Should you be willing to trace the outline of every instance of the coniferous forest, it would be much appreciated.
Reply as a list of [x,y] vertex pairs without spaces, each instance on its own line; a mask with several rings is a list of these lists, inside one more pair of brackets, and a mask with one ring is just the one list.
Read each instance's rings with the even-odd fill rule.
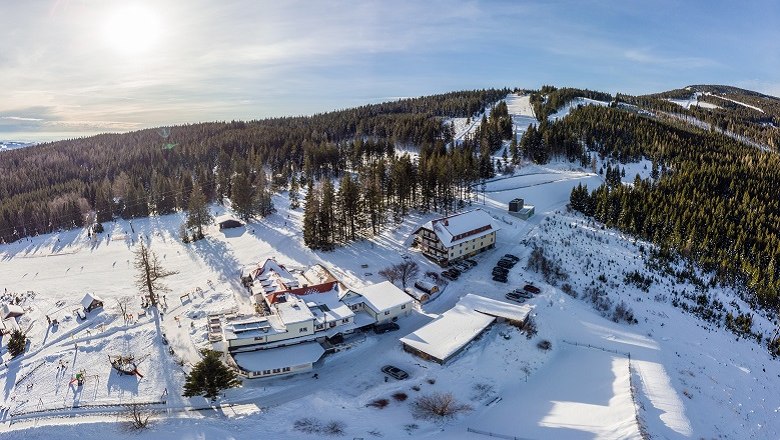
[[[598,188],[574,188],[570,206],[608,225],[658,244],[716,272],[721,282],[747,285],[763,305],[778,305],[780,246],[780,162],[777,155],[780,100],[724,86],[693,86],[693,90],[712,93],[698,98],[718,105],[720,109],[683,108],[665,99],[692,95],[691,89],[638,97],[547,86],[531,95],[539,123],[530,127],[518,141],[504,99],[509,89],[458,92],[373,105],[311,116],[196,124],[49,143],[0,154],[0,242],[123,218],[128,219],[187,210],[194,195],[196,204],[230,199],[235,212],[246,220],[273,213],[272,192],[289,191],[290,205],[304,209],[304,241],[310,248],[327,250],[341,244],[376,234],[412,210],[448,213],[461,208],[478,191],[480,183],[524,161],[542,163],[561,158],[589,167],[594,154],[619,164],[606,169],[605,184]],[[644,158],[653,161],[653,178],[620,185],[619,165]],[[552,123],[546,117],[577,96],[610,102],[610,106],[586,106],[575,109],[567,117]],[[446,117],[480,118],[473,136],[453,142],[455,134]],[[712,129],[703,129],[670,115],[688,116],[767,146],[761,149]],[[762,113],[716,95],[728,93],[730,98],[762,108]],[[494,158],[503,144],[509,145],[502,161]],[[419,153],[414,157],[400,151],[408,147]]]

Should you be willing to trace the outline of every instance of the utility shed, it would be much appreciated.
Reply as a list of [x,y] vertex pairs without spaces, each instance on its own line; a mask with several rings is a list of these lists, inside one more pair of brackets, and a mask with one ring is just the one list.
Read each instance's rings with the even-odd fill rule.
[[244,225],[241,221],[230,215],[223,215],[216,218],[215,221],[219,227],[220,230],[235,228],[240,227]]
[[89,312],[97,308],[102,308],[104,304],[102,299],[96,295],[87,293],[84,297],[81,302],[82,307],[88,312]]

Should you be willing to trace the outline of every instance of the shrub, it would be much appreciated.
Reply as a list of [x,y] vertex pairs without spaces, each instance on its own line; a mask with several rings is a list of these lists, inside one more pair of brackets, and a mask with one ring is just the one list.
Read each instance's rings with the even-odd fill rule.
[[412,385],[412,390],[416,391],[420,391],[421,389],[422,388],[418,385],[414,385],[413,387]]
[[552,346],[551,342],[548,340],[542,340],[537,344],[537,348],[538,348],[544,351],[550,350]]
[[432,385],[436,383],[436,379],[434,378],[429,378],[428,380],[427,378],[427,383]]
[[335,420],[325,423],[315,418],[304,418],[295,421],[292,429],[309,434],[321,434],[333,436],[343,436],[346,426],[343,422]]
[[131,405],[131,409],[127,415],[129,422],[128,426],[132,430],[141,430],[147,428],[150,416],[150,414],[140,410],[138,404]]
[[389,400],[385,398],[380,398],[382,399],[377,399],[367,404],[366,406],[381,409],[385,408],[390,402]]
[[23,353],[25,349],[27,340],[26,336],[22,331],[17,329],[12,332],[8,344],[8,351],[11,356],[15,357]]
[[392,397],[397,401],[402,402],[406,400],[407,400],[408,396],[406,393],[402,392],[397,392],[392,395]]
[[470,411],[473,409],[470,405],[458,402],[451,393],[433,393],[433,394],[422,396],[416,399],[413,406],[413,417],[423,419],[442,419],[451,418],[460,413]]

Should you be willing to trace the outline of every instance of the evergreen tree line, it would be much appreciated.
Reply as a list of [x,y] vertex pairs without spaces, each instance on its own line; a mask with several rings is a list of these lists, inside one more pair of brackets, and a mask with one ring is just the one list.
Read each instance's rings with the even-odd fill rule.
[[302,183],[306,178],[338,177],[348,163],[367,157],[393,155],[395,145],[408,144],[430,148],[448,142],[451,131],[444,128],[441,116],[473,117],[510,92],[505,89],[456,92],[428,97],[409,99],[305,117],[276,118],[257,121],[217,122],[178,126],[167,129],[150,129],[124,134],[109,134],[49,143],[3,153],[0,162],[0,242],[10,242],[24,237],[84,226],[94,220],[102,222],[119,217],[127,219],[186,210],[194,187],[198,186],[209,202],[230,197],[239,199],[238,208],[243,216],[272,212],[269,191],[287,186],[293,174],[302,173]]
[[764,152],[737,142],[725,136],[675,125],[614,108],[589,106],[574,110],[562,126],[573,134],[581,133],[587,149],[606,157],[637,158],[643,156],[663,165],[666,170],[657,180],[635,178],[633,185],[622,185],[619,178],[613,178],[592,192],[583,187],[573,188],[570,201],[572,208],[594,217],[610,227],[616,227],[668,249],[672,249],[717,273],[721,282],[745,284],[756,294],[755,300],[765,305],[777,306],[780,286],[777,265],[780,259],[780,203],[776,196],[780,190],[780,160],[776,154]]

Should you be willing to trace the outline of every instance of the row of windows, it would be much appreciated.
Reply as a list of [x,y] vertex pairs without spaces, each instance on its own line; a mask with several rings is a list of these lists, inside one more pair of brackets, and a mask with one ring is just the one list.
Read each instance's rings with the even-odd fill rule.
[[290,371],[290,367],[285,367],[281,369],[265,370],[261,373],[264,375],[267,375],[272,373],[277,374],[281,372],[288,372]]

